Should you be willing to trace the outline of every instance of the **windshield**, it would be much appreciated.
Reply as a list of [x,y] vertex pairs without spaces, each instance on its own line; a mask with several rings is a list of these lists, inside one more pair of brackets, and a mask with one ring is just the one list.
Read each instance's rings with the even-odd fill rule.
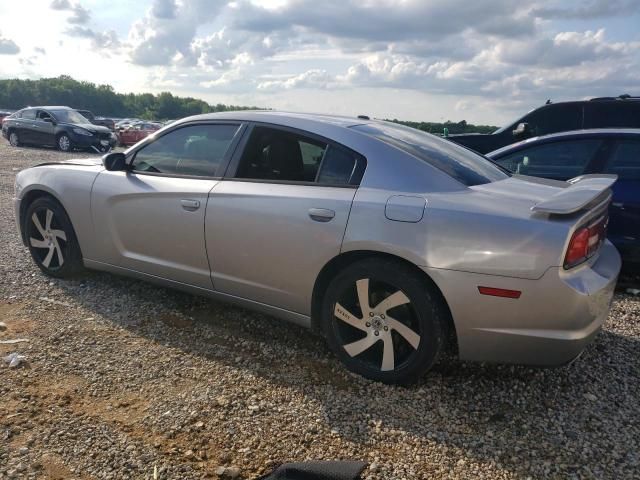
[[467,186],[480,185],[504,179],[509,176],[505,171],[483,156],[473,151],[454,143],[412,128],[380,122],[376,123],[357,125],[352,128],[389,144],[437,168]]
[[74,110],[52,110],[51,112],[58,121],[62,123],[85,124],[91,123],[88,119],[76,111]]

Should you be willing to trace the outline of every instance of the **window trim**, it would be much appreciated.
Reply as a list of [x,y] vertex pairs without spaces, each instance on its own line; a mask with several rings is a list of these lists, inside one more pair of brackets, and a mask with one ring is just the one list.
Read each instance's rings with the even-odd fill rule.
[[[242,141],[238,146],[223,176],[223,180],[231,181],[283,185],[292,185],[322,187],[341,188],[349,188],[356,189],[360,186],[366,170],[368,162],[365,156],[354,150],[339,143],[317,134],[304,130],[292,127],[274,124],[266,122],[253,122],[248,122],[248,126],[244,134]],[[309,138],[327,144],[327,152],[329,146],[343,149],[354,154],[356,159],[352,172],[353,176],[361,161],[364,165],[362,171],[362,175],[357,184],[336,184],[318,183],[317,180],[325,160],[324,155],[313,182],[301,181],[240,178],[236,177],[242,157],[245,151],[255,127],[263,127],[281,131]]]
[[[176,125],[172,124],[148,136],[144,140],[139,146],[131,147],[125,154],[126,173],[130,174],[189,179],[220,180],[223,178],[223,174],[237,149],[238,145],[242,139],[247,126],[247,122],[240,121],[204,120],[196,120],[188,122],[182,123]],[[234,135],[226,153],[216,169],[215,175],[209,176],[176,174],[174,173],[152,172],[139,171],[133,168],[133,163],[139,151],[163,137],[177,130],[188,127],[201,125],[237,125],[238,129]],[[161,131],[162,135],[158,135]]]

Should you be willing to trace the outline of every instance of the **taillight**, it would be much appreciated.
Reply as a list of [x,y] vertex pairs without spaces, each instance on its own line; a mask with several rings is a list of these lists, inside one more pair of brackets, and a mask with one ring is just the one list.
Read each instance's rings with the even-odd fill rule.
[[604,216],[587,226],[582,227],[575,231],[570,240],[565,257],[564,268],[567,269],[574,267],[595,255],[606,238],[606,229],[608,222],[608,216]]

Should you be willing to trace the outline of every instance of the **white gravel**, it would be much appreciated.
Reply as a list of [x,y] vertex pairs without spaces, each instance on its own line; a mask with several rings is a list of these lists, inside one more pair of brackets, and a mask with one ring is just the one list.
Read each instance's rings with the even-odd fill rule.
[[618,294],[603,332],[573,366],[550,370],[457,363],[438,366],[421,384],[409,389],[379,385],[347,373],[330,353],[322,340],[297,327],[255,313],[108,274],[92,273],[73,281],[52,280],[40,274],[16,234],[11,201],[15,173],[20,169],[40,162],[77,156],[44,149],[12,148],[0,142],[0,319],[7,327],[0,331],[0,340],[27,338],[29,342],[0,346],[0,358],[14,352],[26,357],[24,364],[14,369],[0,363],[0,479],[35,479],[152,478],[156,468],[160,479],[218,478],[218,473],[231,472],[239,478],[254,478],[279,462],[313,459],[357,459],[371,463],[363,478],[380,479],[507,479],[546,478],[605,479],[640,478],[640,296]]

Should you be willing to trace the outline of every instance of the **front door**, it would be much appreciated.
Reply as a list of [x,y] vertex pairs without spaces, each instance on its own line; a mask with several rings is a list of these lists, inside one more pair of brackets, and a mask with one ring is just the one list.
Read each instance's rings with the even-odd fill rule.
[[207,289],[212,289],[210,270],[205,248],[204,227],[205,212],[209,193],[218,182],[219,169],[223,167],[239,126],[235,124],[191,124],[170,131],[135,151],[130,158],[131,171],[104,171],[97,176],[92,192],[92,211],[97,247],[95,260],[105,263]]
[[323,266],[339,254],[352,202],[364,165],[364,159],[355,153],[326,141],[303,133],[262,126],[254,127],[237,166],[232,168],[232,175],[215,186],[210,194],[206,215],[206,242],[215,290],[306,315],[310,314],[311,295],[314,283]]
[[40,145],[55,145],[55,127],[53,123],[54,121],[53,117],[47,112],[43,110],[37,110],[36,119],[34,123],[34,142]]

